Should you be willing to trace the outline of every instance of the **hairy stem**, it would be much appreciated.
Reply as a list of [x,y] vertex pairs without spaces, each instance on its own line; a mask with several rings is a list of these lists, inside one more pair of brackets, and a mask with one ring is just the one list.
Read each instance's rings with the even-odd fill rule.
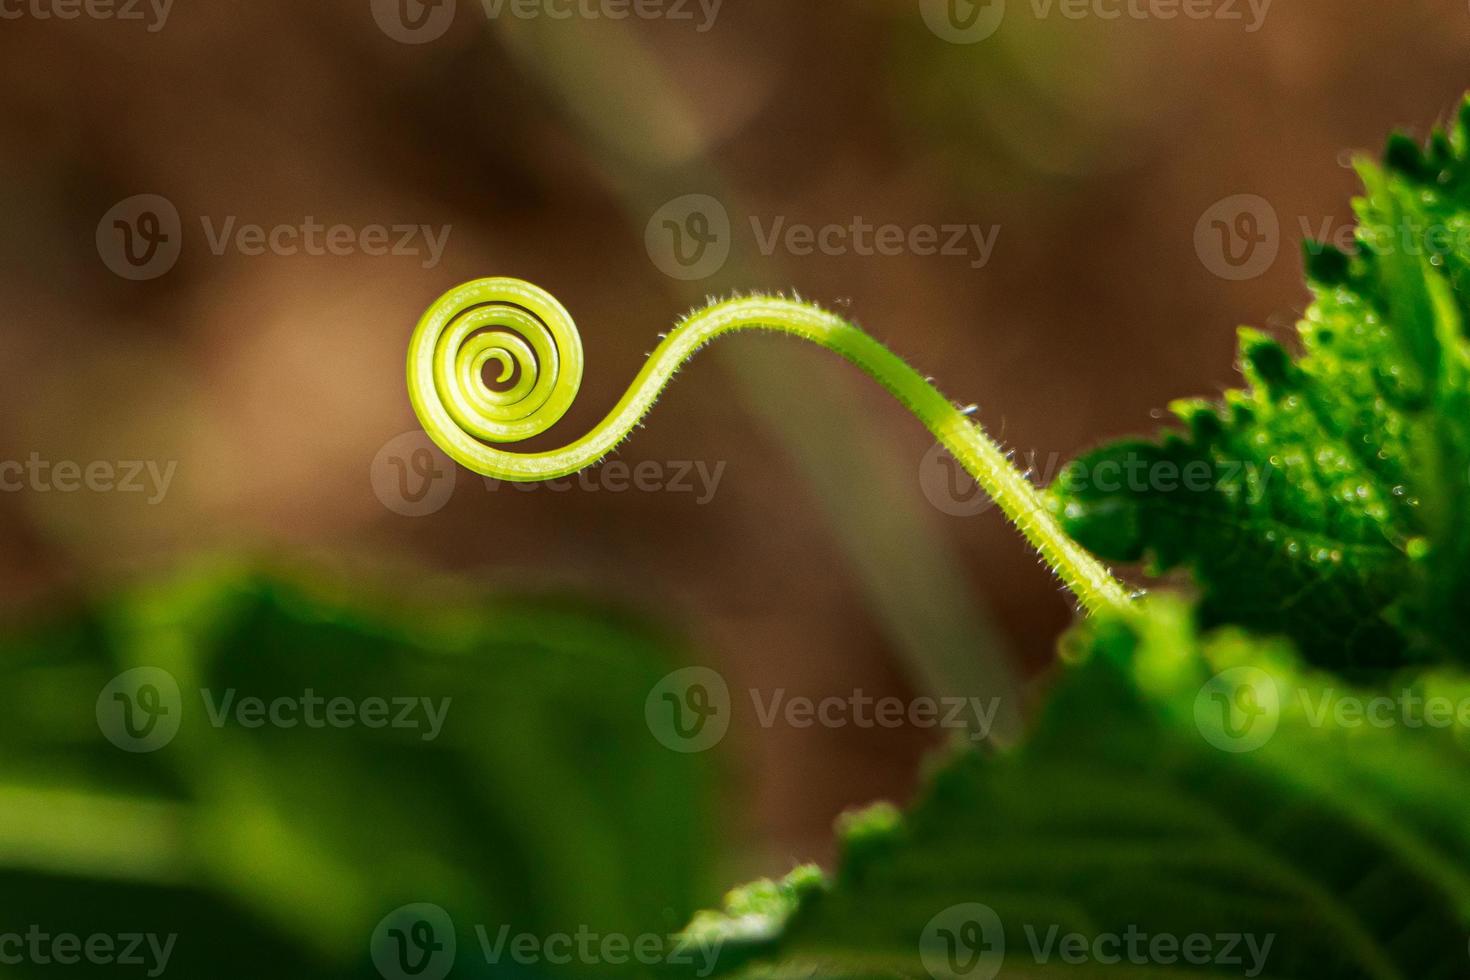
[[[427,434],[456,462],[484,476],[523,483],[561,477],[595,464],[615,448],[645,416],[677,369],[713,338],[740,330],[763,329],[804,338],[837,353],[876,380],[925,425],[990,496],[1089,612],[1129,606],[1129,591],[1061,529],[1029,481],[978,425],[898,356],[846,320],[810,304],[778,297],[753,296],[716,303],[684,319],[657,346],[618,403],[590,433],[556,450],[518,453],[489,444],[520,441],[545,431],[565,413],[580,386],[584,361],[580,339],[571,317],[553,297],[533,285],[512,278],[479,279],[450,291],[427,310],[412,338],[407,362],[410,398]],[[493,365],[500,385],[485,386],[482,372]]]

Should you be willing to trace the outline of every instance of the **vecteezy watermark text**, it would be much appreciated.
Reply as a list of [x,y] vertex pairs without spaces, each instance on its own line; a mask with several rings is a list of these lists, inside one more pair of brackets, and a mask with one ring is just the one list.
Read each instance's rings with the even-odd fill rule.
[[39,924],[32,924],[23,932],[0,932],[0,963],[9,966],[73,966],[83,964],[101,967],[143,967],[150,978],[161,976],[166,969],[178,937],[175,933],[166,934],[130,932],[81,934],[69,932],[46,932]]
[[420,257],[423,269],[435,268],[442,258],[452,227],[410,223],[353,225],[342,223],[327,225],[308,215],[298,224],[277,224],[269,227],[251,223],[239,224],[236,216],[226,216],[217,226],[212,216],[201,216],[201,222],[211,253],[219,257],[232,249],[245,256],[275,255],[346,256],[361,254],[373,257],[392,256]]
[[1222,973],[1236,973],[1249,978],[1259,977],[1264,971],[1276,935],[1225,931],[1177,933],[1146,930],[1133,923],[1118,931],[1071,931],[1059,923],[1021,923],[1025,949],[1008,946],[1006,928],[996,910],[979,902],[952,905],[935,915],[924,928],[919,945],[920,958],[927,972],[937,980],[965,977],[969,980],[994,980],[1007,962],[1025,961],[1043,967],[1054,962],[1069,966],[1114,966],[1125,963],[1140,967],[1208,966]]
[[220,729],[231,723],[247,729],[272,728],[343,729],[353,728],[422,730],[422,741],[433,741],[439,736],[452,701],[450,697],[436,699],[421,696],[349,698],[345,696],[323,697],[309,687],[299,696],[284,696],[268,699],[255,696],[237,697],[237,691],[231,687],[217,694],[210,689],[200,691],[210,726]]
[[[794,729],[942,729],[968,733],[970,740],[981,741],[989,736],[1002,703],[1000,697],[952,696],[873,696],[860,688],[841,694],[818,697],[791,694],[784,687],[767,690],[752,688],[747,691],[756,725],[764,730],[782,726]],[[697,666],[678,669],[665,676],[651,689],[645,701],[645,720],[652,734],[663,746],[687,754],[709,749],[723,739],[733,719],[735,705],[725,678],[712,668]]]
[[[715,499],[727,465],[726,461],[690,460],[642,460],[634,462],[613,458],[566,477],[525,483],[484,478],[483,485],[487,492],[501,494],[565,493],[570,492],[621,494],[630,492],[678,494],[702,507]],[[422,430],[414,429],[394,437],[379,450],[370,466],[370,480],[374,494],[385,507],[401,516],[420,517],[436,513],[447,505],[456,490],[458,469]]]
[[161,503],[167,494],[177,470],[178,461],[136,460],[96,460],[84,462],[73,460],[47,460],[34,450],[25,460],[0,460],[0,492],[11,493],[25,492],[70,494],[82,491],[97,493],[131,493],[146,494],[146,501],[153,505]]
[[32,19],[40,21],[53,20],[74,20],[82,18],[93,20],[114,20],[126,22],[147,22],[146,31],[155,34],[165,28],[174,0],[0,0],[0,19],[7,20]]
[[845,222],[816,226],[800,223],[787,223],[785,216],[775,216],[765,227],[761,217],[752,215],[750,224],[758,249],[763,256],[770,257],[780,249],[793,256],[803,257],[817,253],[825,255],[892,256],[904,255],[958,257],[968,259],[971,268],[982,268],[989,262],[1000,230],[1000,225],[984,226],[972,223],[924,224],[905,226],[893,223],[877,224],[857,215]]
[[[975,270],[986,266],[991,259],[1001,227],[967,222],[945,224],[876,222],[859,215],[817,225],[791,221],[785,216],[749,215],[748,220],[753,243],[760,254],[769,258],[779,252],[796,257],[857,255],[862,257],[935,256],[965,260]],[[653,214],[645,228],[645,248],[656,267],[672,278],[688,281],[704,279],[717,273],[727,261],[734,241],[734,227],[723,203],[708,194],[687,194],[667,202]]]
[[[1030,11],[1037,21],[1057,16],[1065,20],[1130,21],[1214,21],[1229,24],[1242,24],[1247,34],[1261,30],[1273,0],[1028,0]],[[999,30],[1006,16],[1007,0],[919,0],[921,16],[931,32],[941,39],[954,44],[975,44],[988,38]]]
[[486,963],[492,966],[511,964],[520,967],[581,965],[590,966],[604,965],[615,967],[633,964],[649,967],[693,967],[695,977],[709,977],[717,964],[720,946],[719,940],[707,937],[688,942],[658,933],[627,934],[598,932],[583,924],[570,932],[555,932],[542,935],[524,932],[513,933],[509,925],[501,925],[493,934],[485,925],[475,925],[475,931]]
[[[567,21],[576,19],[590,21],[658,20],[692,25],[697,33],[709,32],[716,23],[723,0],[480,0],[479,5],[485,18],[493,22],[500,19]],[[425,44],[442,38],[455,21],[457,0],[371,0],[373,17],[381,31],[390,38],[403,44]]]
[[[272,256],[353,256],[415,258],[425,270],[439,265],[452,232],[452,226],[417,223],[327,223],[309,214],[300,221],[268,225],[241,221],[239,217],[202,215],[199,219],[204,241],[210,254],[219,258],[231,252],[245,257]],[[148,280],[163,276],[176,264],[182,252],[185,236],[182,218],[173,203],[159,194],[141,194],[125,199],[109,209],[98,223],[95,238],[99,256],[112,272],[129,280]]]
[[[1205,268],[1221,278],[1236,281],[1257,278],[1272,269],[1281,251],[1283,219],[1269,201],[1256,194],[1235,194],[1214,203],[1201,214],[1194,231],[1195,250]],[[1359,223],[1329,215],[1320,216],[1296,215],[1294,229],[1310,254],[1321,255],[1329,246],[1350,256],[1367,250],[1379,256],[1404,255],[1434,259],[1470,252],[1470,227],[1460,223],[1425,222],[1403,217],[1389,224]]]
[[[1093,461],[1069,460],[1061,453],[1053,452],[1042,458],[1034,451],[1019,457],[1025,461],[1027,476],[1042,485],[1055,484],[1069,493],[1173,492],[1204,493],[1226,486],[1242,487],[1247,501],[1258,502],[1265,493],[1272,471],[1270,467],[1256,461],[1227,459],[1171,461],[1136,454]],[[983,514],[994,504],[958,461],[938,442],[921,457],[918,474],[921,491],[933,506],[950,516],[967,517]]]
[[1091,462],[1075,460],[1063,467],[1054,482],[1066,492],[1076,494],[1091,491],[1115,493],[1125,490],[1134,493],[1157,492],[1170,493],[1178,491],[1205,493],[1220,487],[1239,484],[1249,488],[1248,499],[1253,502],[1259,499],[1269,478],[1270,469],[1256,462],[1247,460],[1194,460],[1179,462],[1130,455],[1125,458],[1107,458]]
[[[241,696],[236,688],[199,690],[205,719],[216,730],[232,725],[245,729],[389,729],[419,732],[422,741],[434,741],[442,732],[453,699],[449,697],[403,696],[326,696],[309,687],[300,693],[267,698],[253,695]],[[99,729],[107,740],[124,751],[140,753],[153,752],[169,744],[179,732],[186,705],[176,677],[164,668],[146,666],[129,669],[110,680],[99,693],[95,709]]]
[[502,488],[524,493],[545,492],[562,493],[574,490],[589,493],[605,492],[615,494],[633,491],[648,493],[662,492],[694,494],[694,502],[702,506],[714,498],[726,467],[726,461],[683,460],[679,461],[642,460],[635,463],[614,459],[578,472],[572,476],[526,483],[485,478],[485,485],[490,492],[499,492]]
[[982,741],[992,729],[1002,700],[998,697],[941,697],[919,696],[911,698],[892,696],[872,697],[859,688],[847,694],[815,698],[804,696],[789,697],[785,688],[776,688],[767,695],[755,688],[749,692],[759,726],[768,729],[781,724],[796,729],[819,727],[833,729],[852,727],[861,729],[936,728],[970,732],[971,740]]
[[1028,0],[1037,19],[1044,19],[1056,14],[1068,20],[1096,19],[1103,21],[1129,20],[1140,21],[1207,20],[1242,24],[1245,33],[1256,33],[1263,26],[1273,0]]
[[1470,734],[1470,694],[1457,696],[1430,693],[1410,687],[1376,694],[1341,690],[1332,686],[1299,685],[1288,688],[1262,667],[1238,666],[1221,672],[1205,683],[1196,696],[1194,711],[1196,725],[1202,736],[1214,747],[1233,753],[1249,752],[1264,746],[1275,736],[1287,707],[1294,707],[1300,720],[1313,729],[1450,729]]
[[1195,966],[1238,967],[1243,976],[1253,978],[1262,974],[1275,937],[1272,933],[1259,938],[1255,934],[1232,932],[1175,934],[1147,932],[1132,924],[1122,932],[1102,932],[1094,934],[1062,931],[1058,924],[1048,925],[1044,932],[1027,923],[1023,928],[1031,956],[1038,965],[1044,965],[1054,958],[1071,967],[1093,963],[1108,966],[1124,963],[1140,966],[1172,966],[1181,964]]
[[[685,938],[649,932],[637,934],[599,931],[583,923],[571,929],[538,933],[516,931],[508,924],[493,926],[477,923],[473,928],[481,956],[489,967],[538,974],[541,968],[577,965],[596,968],[623,967],[632,964],[649,968],[679,967],[681,972],[707,978],[715,969],[722,941],[714,937]],[[443,980],[453,969],[460,953],[455,924],[445,909],[432,903],[416,903],[393,910],[378,923],[370,940],[370,956],[384,980]]]

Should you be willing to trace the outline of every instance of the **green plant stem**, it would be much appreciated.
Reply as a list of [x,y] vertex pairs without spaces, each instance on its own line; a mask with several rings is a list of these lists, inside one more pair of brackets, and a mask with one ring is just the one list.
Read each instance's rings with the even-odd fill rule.
[[[741,330],[762,329],[803,338],[837,353],[876,380],[925,425],[990,496],[1089,612],[1129,607],[1129,591],[1061,529],[1029,481],[983,430],[916,371],[876,340],[837,315],[802,301],[759,295],[718,302],[685,318],[657,346],[618,403],[589,434],[556,450],[522,453],[500,449],[486,442],[519,441],[546,430],[564,414],[580,385],[584,360],[579,336],[569,314],[548,293],[518,279],[481,279],[453,289],[426,311],[409,346],[408,381],[411,400],[427,434],[456,462],[484,476],[526,483],[566,476],[598,462],[624,440],[650,409],[677,369],[714,338]],[[483,368],[498,363],[505,390],[493,390],[480,382]]]

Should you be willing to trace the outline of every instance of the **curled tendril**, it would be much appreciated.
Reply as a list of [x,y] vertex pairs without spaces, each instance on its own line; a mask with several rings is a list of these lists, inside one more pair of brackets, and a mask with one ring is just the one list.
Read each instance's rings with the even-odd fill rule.
[[[685,318],[657,346],[618,403],[590,433],[558,450],[519,453],[496,446],[541,434],[563,416],[580,387],[584,362],[580,337],[569,314],[552,296],[534,285],[512,278],[489,278],[466,283],[446,293],[427,310],[413,334],[408,355],[408,386],[412,404],[428,436],[456,462],[486,477],[523,482],[561,478],[596,463],[616,447],[642,419],[678,368],[714,337],[744,329],[766,329],[807,339],[839,354],[874,378],[927,427],[984,489],[1088,610],[1129,607],[1129,591],[1060,528],[1028,480],[979,426],[904,361],[846,320],[811,304],[781,297],[755,295],[716,303]],[[485,370],[494,364],[496,384],[485,384]]]
[[[505,473],[496,472],[500,463],[513,463],[523,457],[495,452],[487,457],[483,443],[519,442],[546,431],[566,413],[580,386],[583,368],[581,339],[568,313],[553,297],[529,283],[503,278],[472,281],[446,294],[427,311],[414,336],[409,358],[409,386],[415,409],[445,450],[463,465],[508,479],[519,479],[524,466],[515,466]],[[506,388],[491,388],[484,383],[485,370],[493,364],[498,369],[497,384],[510,383]]]

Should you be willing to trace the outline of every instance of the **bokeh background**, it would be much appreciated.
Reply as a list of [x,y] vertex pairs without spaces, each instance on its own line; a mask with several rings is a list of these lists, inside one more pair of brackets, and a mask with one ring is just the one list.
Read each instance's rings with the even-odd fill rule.
[[[774,337],[734,338],[689,365],[618,460],[723,467],[713,493],[492,488],[470,473],[433,469],[450,486],[418,517],[391,503],[402,434],[416,428],[402,380],[407,337],[423,308],[451,285],[485,275],[514,275],[544,286],[578,318],[589,363],[581,397],[553,436],[581,434],[616,400],[661,332],[707,295],[780,288],[844,311],[917,365],[1044,478],[1058,462],[1107,437],[1155,428],[1170,398],[1216,392],[1231,382],[1235,326],[1287,329],[1305,300],[1297,251],[1302,235],[1346,226],[1356,185],[1346,150],[1376,151],[1391,128],[1424,133],[1465,91],[1470,12],[1461,0],[1323,0],[1223,5],[1208,19],[1086,15],[1010,0],[993,35],[963,45],[933,29],[920,0],[729,0],[688,20],[493,17],[469,0],[405,44],[400,8],[362,0],[177,3],[164,19],[41,18],[30,0],[0,19],[0,458],[177,464],[166,494],[21,489],[0,494],[0,579],[6,618],[20,623],[204,557],[249,555],[416,590],[572,598],[653,624],[680,662],[714,667],[735,689],[823,695],[1006,691],[1019,716],[1074,608],[997,513],[943,492],[948,474],[923,430],[872,384],[827,354]],[[785,871],[795,859],[828,859],[832,817],[874,797],[906,798],[936,731],[737,725],[706,760],[725,787],[705,844],[711,883]],[[997,235],[989,257],[762,250],[750,223],[825,224],[979,225]],[[326,225],[425,225],[446,236],[442,256],[215,253],[205,225],[299,226],[310,217]],[[712,196],[730,217],[730,257],[707,277],[685,280],[664,273],[649,226],[666,204],[691,193]],[[158,275],[134,281],[109,268],[105,214],[138,194],[161,195],[180,215],[179,259]],[[1201,221],[1236,195],[1251,195],[1252,268],[1222,264]]]

